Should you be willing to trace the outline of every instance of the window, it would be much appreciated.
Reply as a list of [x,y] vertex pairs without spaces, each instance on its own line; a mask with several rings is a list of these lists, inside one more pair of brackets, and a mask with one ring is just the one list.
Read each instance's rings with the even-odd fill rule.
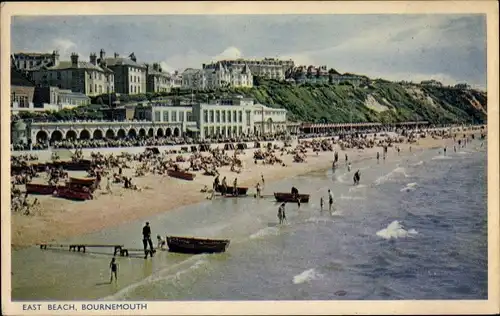
[[210,110],[210,123],[213,123],[214,121],[214,110]]
[[172,114],[172,122],[177,122],[177,111],[173,111]]
[[242,126],[240,126],[238,127],[239,131],[238,133],[239,135],[243,134],[243,130]]
[[246,112],[246,125],[249,126],[251,125],[251,112],[252,111],[248,110]]
[[210,136],[214,136],[214,126],[211,126],[210,129]]
[[182,122],[184,121],[184,111],[180,111],[179,114],[179,121]]
[[222,112],[222,123],[225,123],[226,121],[226,113],[224,110],[220,112]]
[[141,93],[140,90],[141,92],[140,85],[138,88],[138,93]]
[[207,123],[208,121],[208,110],[204,110],[203,113],[204,111],[204,117],[203,122]]
[[169,122],[169,111],[165,111],[167,110],[163,111],[163,121],[165,122]]
[[130,89],[129,93],[132,93],[133,91],[133,87],[134,86],[130,85]]
[[89,86],[90,91],[88,92],[93,93],[93,86],[91,83]]
[[193,112],[189,111],[187,112],[186,113],[186,120],[188,121],[192,121],[192,113]]
[[208,133],[208,127],[204,127],[204,137],[208,137],[209,136]]
[[219,123],[220,123],[220,112],[218,109],[216,112],[216,122]]
[[233,122],[235,122],[236,124],[237,120],[237,112],[235,111],[233,111]]
[[239,111],[238,115],[239,113],[239,120],[238,120],[241,124],[243,120],[243,111]]
[[220,127],[221,126],[217,126],[216,129],[216,135],[220,135],[221,134]]
[[99,85],[99,93],[102,93],[102,87],[103,86]]
[[232,119],[231,121],[231,112],[229,111],[227,111],[227,115],[228,121],[226,122],[231,123]]

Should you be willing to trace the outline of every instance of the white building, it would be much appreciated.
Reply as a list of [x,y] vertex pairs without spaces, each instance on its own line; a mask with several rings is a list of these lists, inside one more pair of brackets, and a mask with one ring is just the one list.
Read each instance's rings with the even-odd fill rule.
[[253,77],[249,67],[245,65],[241,65],[241,67],[227,67],[220,63],[216,63],[213,68],[195,69],[189,68],[184,71],[182,75],[182,87],[188,89],[193,89],[197,90],[204,89],[215,89],[225,87],[253,87]]
[[220,136],[225,137],[230,137],[244,135],[256,135],[282,133],[286,132],[286,110],[270,108],[260,104],[255,104],[252,99],[242,98],[237,98],[232,100],[220,101],[212,104],[204,103],[193,105],[192,115],[197,124],[201,139]]
[[236,72],[246,66],[247,66],[254,76],[278,80],[280,81],[285,80],[285,76],[286,72],[294,67],[294,63],[293,60],[283,60],[272,58],[266,58],[262,59],[246,59],[224,60],[209,64],[203,66],[204,69],[212,69],[216,68],[218,64],[220,64],[229,69],[229,68],[234,69]]

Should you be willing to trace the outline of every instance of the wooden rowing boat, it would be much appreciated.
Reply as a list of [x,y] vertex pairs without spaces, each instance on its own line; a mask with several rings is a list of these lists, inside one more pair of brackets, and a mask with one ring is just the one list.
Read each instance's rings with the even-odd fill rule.
[[27,185],[26,183],[26,192],[29,194],[48,195],[52,195],[56,189],[56,186],[51,185],[39,184],[28,183]]
[[274,195],[277,202],[288,202],[297,203],[297,198],[298,200],[299,198],[301,203],[308,203],[310,195],[308,194],[299,194],[297,197],[290,193],[285,193],[275,192]]
[[94,185],[96,181],[96,178],[77,178],[71,177],[70,176],[69,181],[72,184],[81,185],[89,187]]
[[206,239],[190,237],[185,237],[167,236],[167,243],[169,251],[173,252],[194,254],[209,253],[220,253],[225,251],[229,245],[230,240],[222,239]]
[[196,175],[192,173],[183,171],[177,171],[172,169],[168,169],[170,170],[167,170],[167,175],[170,175],[168,176],[180,179],[192,181],[195,177]]
[[[238,196],[243,196],[247,195],[248,187],[237,187]],[[233,195],[234,189],[234,187],[230,186],[231,187],[226,187],[226,191],[225,193],[229,195]],[[216,192],[221,193],[222,191],[222,185],[218,185],[215,189]]]
[[92,199],[92,194],[89,192],[77,191],[65,186],[60,186],[56,188],[57,197],[59,197],[71,200],[79,201],[83,201]]

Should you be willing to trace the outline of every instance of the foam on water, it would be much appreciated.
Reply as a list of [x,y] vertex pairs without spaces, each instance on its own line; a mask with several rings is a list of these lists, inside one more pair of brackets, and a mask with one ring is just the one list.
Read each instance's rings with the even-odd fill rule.
[[307,219],[306,218],[306,222],[311,223],[332,223],[335,221],[329,218],[321,217],[312,217]]
[[423,164],[423,162],[421,159],[420,161],[411,165],[412,166],[418,166]]
[[365,198],[364,197],[354,196],[348,196],[342,195],[341,194],[340,199],[347,200],[365,200]]
[[396,220],[391,223],[384,229],[381,230],[376,233],[376,235],[382,238],[390,240],[391,239],[395,239],[407,237],[412,237],[418,233],[416,230],[412,229],[408,230],[404,229],[403,225],[398,221]]
[[[194,255],[188,259],[177,264],[172,265],[165,268],[156,273],[153,274],[138,282],[132,284],[124,288],[116,293],[100,299],[101,300],[117,300],[121,299],[126,298],[129,293],[138,288],[146,285],[155,283],[160,281],[165,282],[178,280],[182,276],[187,273],[191,272],[199,268],[209,262],[205,259],[209,256],[206,254],[201,255]],[[190,264],[188,263],[193,263],[186,268],[181,270],[172,275],[172,270]]]
[[415,182],[408,184],[399,191],[402,192],[415,190],[416,186],[417,188],[417,183]]
[[293,283],[296,284],[301,284],[307,282],[309,282],[313,280],[318,279],[322,277],[322,275],[318,273],[315,269],[308,269],[297,275],[293,277]]
[[354,186],[349,189],[349,192],[356,191],[354,190],[359,190],[367,187],[368,186],[364,184],[361,184]]
[[378,185],[386,182],[392,179],[393,177],[394,176],[398,174],[403,174],[405,178],[406,177],[409,177],[408,176],[405,171],[405,168],[401,167],[398,167],[396,168],[387,174],[383,176],[377,178],[374,182],[375,185]]
[[254,239],[261,238],[267,236],[275,236],[279,234],[279,227],[267,227],[265,228],[264,228],[251,235],[250,234],[250,239]]
[[447,156],[439,155],[437,156],[436,156],[430,159],[435,160],[449,160],[454,158]]

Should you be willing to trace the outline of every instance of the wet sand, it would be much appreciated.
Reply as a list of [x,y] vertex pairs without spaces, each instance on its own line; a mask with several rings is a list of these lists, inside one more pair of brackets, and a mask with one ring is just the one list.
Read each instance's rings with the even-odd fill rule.
[[[107,180],[103,179],[101,187],[94,195],[94,200],[82,202],[73,201],[47,196],[37,196],[41,204],[41,210],[39,214],[27,216],[12,212],[11,221],[11,243],[13,247],[21,247],[86,234],[140,219],[148,220],[151,216],[184,206],[203,201],[210,194],[199,192],[206,185],[211,188],[214,177],[205,175],[197,171],[195,181],[186,181],[165,176],[148,174],[142,177],[134,177],[135,169],[131,169],[123,169],[123,173],[133,177],[133,180],[143,191],[124,189],[122,184],[113,184],[111,195],[104,192]],[[249,186],[249,196],[254,194],[256,185],[262,174],[267,183],[330,167],[333,159],[333,151],[319,152],[318,156],[309,147],[305,163],[294,163],[292,155],[285,154],[280,157],[286,165],[263,165],[261,160],[256,166],[253,159],[254,149],[245,150],[245,154],[238,157],[244,162],[241,174],[230,171],[230,167],[226,166],[219,169],[221,180],[226,175],[228,185],[232,185],[234,178],[238,177],[238,186]],[[380,152],[382,160],[382,148],[376,147],[362,150],[352,149],[342,150],[336,144],[334,148],[339,154],[339,168],[345,168],[344,155],[348,154],[350,162],[362,159],[376,159],[376,151]],[[411,145],[413,151],[429,148],[447,146],[449,151],[453,149],[453,139],[434,139],[429,136],[413,144],[396,144],[406,153]],[[388,156],[399,155],[393,146],[388,152]],[[85,172],[70,172],[70,176],[85,176]],[[42,174],[41,177],[33,179],[35,183],[47,181]],[[262,195],[274,194],[268,192],[264,185]],[[305,193],[307,188],[302,188],[297,184],[300,191]],[[481,131],[466,131],[478,135]],[[228,156],[232,156],[233,151],[227,151]],[[460,139],[464,132],[457,132]],[[191,154],[183,154],[187,158]],[[172,154],[171,157],[175,158],[176,154]],[[128,151],[124,147],[122,151]]]

